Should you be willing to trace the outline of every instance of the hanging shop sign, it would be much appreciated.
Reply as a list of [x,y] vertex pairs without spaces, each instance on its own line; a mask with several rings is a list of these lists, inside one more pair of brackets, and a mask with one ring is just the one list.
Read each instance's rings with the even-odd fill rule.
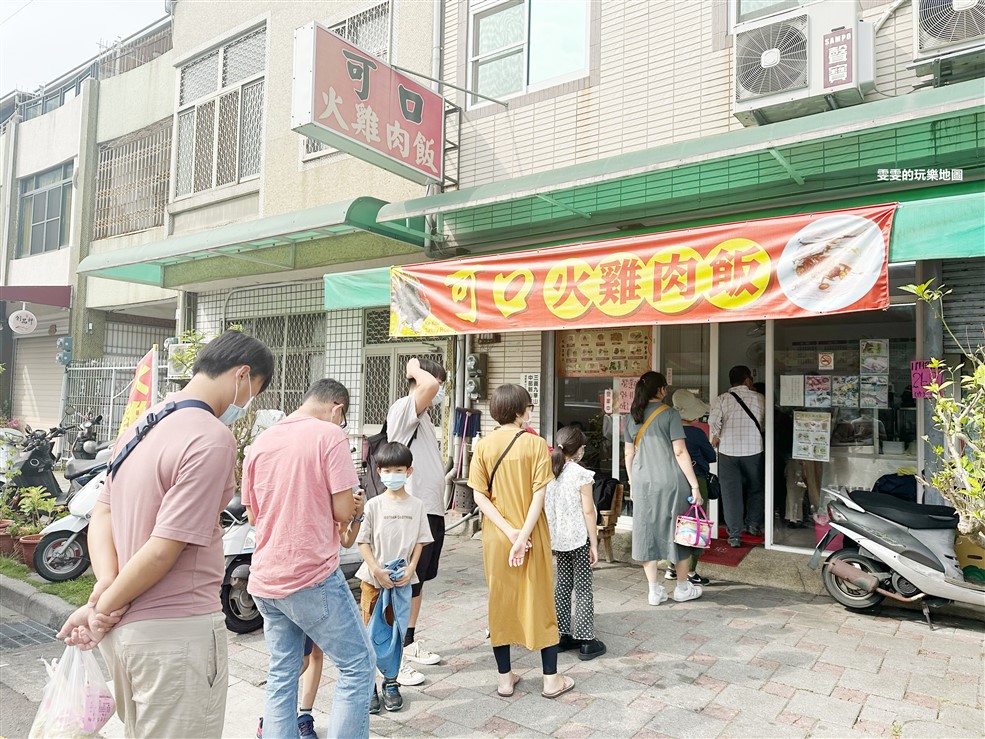
[[444,101],[440,95],[399,72],[317,23],[309,23],[295,31],[292,129],[298,132],[419,183],[425,184],[443,181]]
[[8,325],[14,333],[25,335],[33,333],[36,329],[38,325],[38,320],[35,314],[30,311],[25,309],[21,309],[13,312],[8,316]]
[[425,336],[472,333],[607,327],[625,325],[740,321],[799,317],[887,308],[889,304],[887,258],[895,204],[840,211],[757,220],[536,250],[391,268],[391,334],[395,336]]

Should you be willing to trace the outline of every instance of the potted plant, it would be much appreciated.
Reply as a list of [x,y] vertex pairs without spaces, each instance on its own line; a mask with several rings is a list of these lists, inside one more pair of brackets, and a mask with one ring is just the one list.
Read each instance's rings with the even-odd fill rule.
[[13,535],[9,532],[9,527],[16,523],[15,513],[6,502],[0,502],[0,555],[5,556],[9,556],[14,553],[15,543]]
[[54,500],[43,487],[36,486],[27,488],[21,488],[18,492],[19,501],[18,505],[19,513],[16,521],[8,529],[12,535],[16,535],[22,560],[33,570],[33,559],[34,551],[41,538],[40,532],[53,517],[58,506]]

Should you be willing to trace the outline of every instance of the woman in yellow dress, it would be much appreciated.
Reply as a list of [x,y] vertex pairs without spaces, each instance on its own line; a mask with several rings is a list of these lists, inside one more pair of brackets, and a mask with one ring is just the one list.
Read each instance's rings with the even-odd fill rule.
[[498,694],[505,697],[512,695],[519,678],[511,669],[510,646],[516,643],[541,652],[543,672],[543,696],[554,698],[572,689],[575,681],[557,673],[558,631],[554,601],[554,582],[549,532],[543,509],[546,486],[553,476],[548,448],[544,439],[525,430],[533,407],[528,391],[518,385],[502,385],[494,391],[490,400],[490,413],[500,426],[476,444],[469,472],[469,484],[475,493],[475,501],[483,516],[482,534],[484,567],[489,592],[488,613],[490,637],[498,669]]

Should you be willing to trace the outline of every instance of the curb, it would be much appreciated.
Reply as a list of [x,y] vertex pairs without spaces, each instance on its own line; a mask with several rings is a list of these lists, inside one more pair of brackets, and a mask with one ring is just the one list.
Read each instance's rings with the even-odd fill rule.
[[30,584],[14,578],[0,574],[0,602],[6,607],[19,612],[29,618],[43,624],[52,629],[58,631],[70,615],[75,611],[76,607],[68,603],[57,596],[39,591]]

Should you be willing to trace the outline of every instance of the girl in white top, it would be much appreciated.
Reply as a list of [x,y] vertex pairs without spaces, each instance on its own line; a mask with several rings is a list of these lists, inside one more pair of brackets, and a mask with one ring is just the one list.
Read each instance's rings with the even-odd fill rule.
[[[596,513],[593,500],[593,474],[578,464],[585,450],[586,436],[578,427],[568,426],[557,431],[551,464],[556,478],[547,485],[544,507],[557,566],[555,601],[560,638],[559,651],[579,649],[579,659],[590,660],[606,652],[605,644],[595,638],[592,581],[592,567],[598,560]],[[572,590],[575,594],[575,617],[572,621]]]

